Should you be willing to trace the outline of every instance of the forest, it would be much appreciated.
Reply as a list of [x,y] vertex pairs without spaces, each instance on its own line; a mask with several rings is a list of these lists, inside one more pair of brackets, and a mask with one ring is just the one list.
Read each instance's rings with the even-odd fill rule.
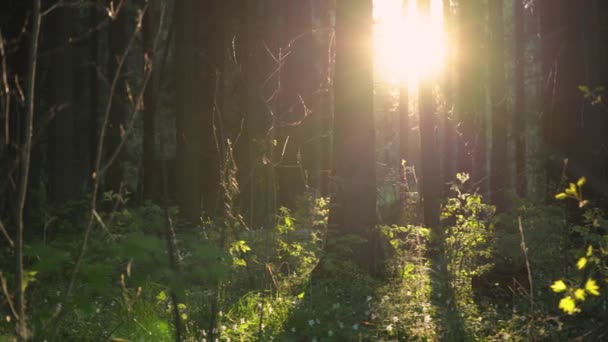
[[608,0],[4,0],[0,2],[0,341],[608,341],[608,40]]

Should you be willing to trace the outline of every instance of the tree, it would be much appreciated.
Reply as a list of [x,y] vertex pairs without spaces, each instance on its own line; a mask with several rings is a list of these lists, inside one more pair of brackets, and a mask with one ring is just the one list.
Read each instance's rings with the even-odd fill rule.
[[507,118],[505,90],[504,54],[503,1],[495,0],[488,3],[490,30],[490,39],[489,43],[490,49],[489,60],[490,70],[490,92],[492,109],[491,114],[492,133],[491,174],[490,180],[491,198],[493,202],[499,210],[503,208],[505,199],[504,192],[507,167],[506,161],[507,155]]
[[47,46],[53,52],[49,61],[49,94],[50,104],[55,115],[50,125],[48,146],[49,178],[52,198],[59,203],[63,203],[68,200],[77,198],[79,189],[81,185],[76,176],[77,171],[76,158],[76,147],[77,143],[76,124],[75,81],[74,68],[76,57],[76,50],[69,41],[74,21],[73,8],[61,7],[49,13],[48,28],[55,33],[48,36]]
[[523,0],[515,0],[513,16],[514,20],[514,69],[513,86],[514,90],[513,121],[513,132],[515,139],[515,160],[516,164],[515,171],[515,189],[519,196],[524,196],[526,187],[526,164],[525,160],[526,156],[526,144],[525,101],[526,101],[525,94],[525,31],[524,8]]
[[175,95],[177,148],[176,157],[176,200],[183,216],[192,222],[199,222],[203,207],[206,213],[212,213],[216,204],[219,173],[217,161],[217,151],[215,147],[213,114],[214,108],[214,90],[216,83],[216,66],[212,55],[218,35],[215,18],[220,1],[203,2],[190,0],[176,2],[175,13],[176,20],[175,25],[175,74],[176,80]]
[[376,209],[375,140],[372,97],[373,91],[372,29],[372,0],[338,0],[336,10],[336,44],[334,89],[335,97],[333,162],[332,174],[334,182],[332,201],[329,217],[329,230],[334,234],[328,248],[335,250],[331,245],[340,236],[352,234],[365,241],[351,247],[355,250],[354,261],[363,269],[373,273],[378,272],[379,258],[378,240],[375,235]]
[[456,116],[460,126],[458,150],[458,160],[457,171],[470,173],[473,183],[477,184],[484,179],[484,170],[485,142],[486,136],[484,112],[485,92],[485,75],[482,44],[484,28],[483,24],[484,12],[484,5],[480,1],[472,0],[459,0],[458,37],[459,46],[457,72],[458,76],[458,86],[456,95]]
[[[424,222],[426,226],[432,229],[439,229],[441,184],[441,180],[439,164],[439,153],[437,132],[438,124],[437,115],[435,109],[433,93],[433,82],[429,79],[422,79],[419,85],[419,106],[421,149],[422,189],[422,194],[424,205]],[[429,15],[429,0],[418,1],[419,5],[419,11],[425,15]]]

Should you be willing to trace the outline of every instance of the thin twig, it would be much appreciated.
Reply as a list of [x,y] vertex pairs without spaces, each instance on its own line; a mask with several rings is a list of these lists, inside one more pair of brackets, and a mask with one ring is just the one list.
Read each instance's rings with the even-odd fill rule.
[[10,237],[0,217],[0,230],[8,241],[11,247],[14,248],[14,242]]
[[529,285],[529,289],[530,307],[532,318],[534,317],[534,294],[533,281],[531,267],[527,251],[528,249],[526,245],[523,227],[521,216],[518,216],[518,225],[521,237],[521,246],[525,259],[528,278]]
[[17,332],[20,338],[26,340],[30,337],[27,324],[26,313],[25,291],[23,271],[23,257],[24,211],[27,194],[28,182],[31,158],[33,129],[34,107],[34,102],[36,79],[38,44],[41,18],[40,14],[41,0],[33,0],[33,7],[32,20],[33,24],[28,57],[27,92],[26,104],[27,108],[25,126],[25,138],[24,145],[21,150],[21,156],[22,166],[20,178],[20,183],[18,196],[17,231],[15,253],[16,312],[18,319],[17,328]]
[[[98,172],[101,167],[104,146],[113,100],[121,73],[128,55],[132,48],[141,29],[141,25],[137,24],[135,29],[127,45],[123,54],[118,58],[116,70],[112,80],[110,89],[99,136],[95,166],[96,171],[92,173],[93,185],[89,216],[85,230],[83,239],[75,265],[72,271],[67,289],[63,300],[67,301],[71,296],[74,289],[76,279],[84,258],[92,229],[96,220],[95,215],[100,187],[100,183],[103,175]],[[146,3],[139,14],[138,23],[140,23],[148,7]],[[54,327],[53,336],[56,336],[59,326],[58,322],[55,322]],[[59,313],[53,317],[59,320],[62,316],[60,307],[58,306]],[[51,320],[48,320],[45,325],[50,324]],[[145,88],[146,83],[141,88]]]
[[0,281],[3,293],[9,305],[11,312],[17,321],[18,319],[19,321],[19,316],[16,310],[10,294],[8,290],[8,287],[7,282],[2,273],[0,273]]

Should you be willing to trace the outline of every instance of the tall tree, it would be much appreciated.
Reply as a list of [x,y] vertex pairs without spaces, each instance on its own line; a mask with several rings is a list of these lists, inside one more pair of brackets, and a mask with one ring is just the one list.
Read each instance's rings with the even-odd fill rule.
[[513,19],[514,31],[513,35],[514,45],[514,66],[513,87],[514,91],[513,118],[513,134],[515,138],[515,189],[519,196],[524,196],[526,187],[526,167],[525,156],[526,142],[525,137],[526,133],[525,114],[525,66],[525,31],[524,8],[523,0],[515,0],[513,8]]
[[565,0],[557,1],[541,1],[540,6],[542,45],[543,75],[544,92],[543,97],[543,135],[545,151],[547,155],[547,180],[549,193],[557,191],[559,183],[563,181],[564,161],[568,159],[568,166],[565,170],[569,173],[575,169],[581,173],[580,158],[583,154],[579,151],[579,147],[573,142],[582,142],[583,127],[580,112],[584,102],[578,91],[578,86],[582,84],[583,76],[579,50],[581,38],[579,34],[582,6],[578,3]]
[[459,0],[458,37],[459,46],[457,71],[458,69],[458,92],[456,96],[456,115],[459,122],[458,167],[458,172],[466,172],[471,174],[472,181],[477,184],[484,180],[485,131],[485,120],[483,116],[485,99],[485,74],[483,56],[483,35],[484,29],[483,22],[484,14],[483,10],[485,5],[475,0]]
[[312,6],[311,1],[292,0],[282,1],[285,28],[282,38],[282,48],[286,57],[282,67],[280,85],[278,92],[279,139],[284,147],[279,158],[278,180],[279,184],[278,201],[280,206],[294,207],[297,196],[303,192],[307,181],[304,173],[310,163],[303,164],[303,160],[309,162],[309,155],[302,155],[308,136],[318,132],[311,132],[311,121],[309,117],[312,99],[314,70],[312,24]]
[[493,202],[499,210],[503,208],[505,197],[505,187],[507,175],[507,166],[506,162],[507,154],[507,117],[505,91],[504,50],[503,5],[503,0],[495,0],[488,3],[490,30],[489,43],[490,51],[489,55],[490,75],[490,93],[492,110],[491,115],[492,132],[491,155],[491,171],[490,180],[491,198]]
[[75,18],[72,7],[60,7],[50,12],[47,28],[54,34],[48,35],[49,41],[45,42],[53,52],[49,62],[50,66],[49,85],[50,93],[49,99],[55,115],[50,127],[48,149],[49,161],[49,180],[52,198],[60,204],[77,196],[80,185],[76,176],[77,166],[75,162],[78,156],[76,154],[77,137],[75,92],[75,81],[74,68],[76,56],[74,47],[69,43]]
[[217,162],[217,152],[215,148],[213,115],[214,105],[214,88],[216,84],[216,69],[212,55],[219,28],[214,27],[216,11],[219,1],[202,2],[192,0],[176,1],[175,12],[175,68],[176,86],[175,98],[177,139],[176,166],[176,199],[183,216],[193,222],[198,222],[203,209],[210,214],[214,209],[218,185],[219,173]]
[[524,12],[524,57],[526,66],[524,70],[524,89],[525,133],[525,193],[531,199],[540,200],[544,197],[546,188],[545,184],[546,174],[542,141],[543,91],[547,85],[544,81],[542,56],[544,56],[543,49],[540,19],[540,7],[543,2],[535,1],[529,9]]
[[[145,89],[144,98],[143,125],[143,198],[147,200],[155,199],[159,199],[161,191],[160,181],[161,177],[160,173],[160,169],[155,162],[156,158],[156,111],[158,82],[157,84],[159,65],[153,62],[151,62],[152,74],[149,84]],[[155,60],[154,41],[160,29],[158,22],[158,13],[159,9],[155,6],[156,2],[152,1],[145,15],[144,21],[143,40],[145,59]]]
[[[421,148],[422,190],[422,194],[424,206],[424,222],[426,226],[432,229],[439,229],[441,185],[441,180],[439,164],[439,152],[437,132],[438,122],[433,93],[433,82],[429,78],[420,80],[418,97],[419,109]],[[423,15],[430,16],[430,4],[429,0],[418,0],[418,11]]]
[[335,77],[334,85],[335,99],[333,161],[333,171],[334,187],[329,218],[329,230],[334,233],[333,237],[351,233],[366,241],[359,246],[351,246],[357,251],[352,259],[362,268],[373,273],[378,271],[380,250],[374,228],[377,219],[376,214],[375,135],[372,100],[373,88],[372,33],[373,18],[372,13],[373,7],[372,0],[338,0],[336,10],[336,34]]

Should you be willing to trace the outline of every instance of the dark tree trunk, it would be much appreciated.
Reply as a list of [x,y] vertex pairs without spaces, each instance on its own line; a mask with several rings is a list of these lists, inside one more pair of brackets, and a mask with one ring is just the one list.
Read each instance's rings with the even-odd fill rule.
[[513,85],[514,89],[513,124],[513,134],[515,138],[515,160],[516,164],[515,171],[515,189],[519,197],[525,196],[526,182],[526,147],[525,100],[525,82],[524,78],[525,72],[525,34],[524,7],[523,0],[514,0],[514,70]]
[[505,201],[505,181],[508,177],[506,160],[507,156],[507,118],[505,90],[504,51],[503,2],[499,0],[493,0],[488,3],[489,15],[489,20],[491,27],[490,39],[489,43],[490,49],[490,85],[491,103],[492,109],[491,114],[492,134],[491,169],[490,182],[491,198],[498,210],[504,209]]
[[399,169],[401,173],[401,180],[402,184],[401,193],[402,205],[405,205],[405,194],[409,189],[406,168],[411,161],[408,154],[410,131],[410,121],[409,114],[410,116],[409,103],[409,92],[407,80],[402,80],[402,83],[400,87],[399,100],[399,110],[398,108],[399,120]]
[[[453,106],[447,106],[445,115],[444,138],[442,150],[443,160],[443,181],[446,188],[449,181],[452,181],[459,170],[457,168],[458,123],[455,116],[453,104],[455,103],[455,96],[457,92],[457,71],[454,63],[447,63],[445,70],[444,88],[443,91],[446,103]],[[452,8],[449,0],[443,0],[444,16],[444,26],[447,31],[447,37],[448,41],[452,41],[452,44],[457,44],[456,40],[455,27],[456,17]],[[456,54],[450,49],[446,60],[451,61]]]
[[484,74],[485,74],[482,45],[483,39],[483,5],[477,0],[462,0],[459,4],[459,43],[461,47],[458,58],[458,87],[456,109],[459,125],[458,158],[458,171],[470,173],[473,184],[480,184],[484,177],[484,168],[483,157],[485,153],[485,135],[483,114],[485,110],[484,105]]
[[[117,149],[124,134],[126,118],[126,80],[123,73],[119,76],[113,99],[111,106],[107,131],[107,142],[103,150],[105,157],[104,164],[110,162],[111,157]],[[122,8],[118,13],[116,18],[109,24],[108,34],[109,54],[107,69],[107,79],[113,79],[118,71],[118,67],[121,58],[127,58],[124,56],[127,40],[127,32],[126,28],[127,18],[126,8]],[[110,166],[104,175],[104,191],[110,191],[117,192],[121,191],[121,184],[123,181],[123,168],[122,153],[120,153],[116,159],[112,161]]]
[[[438,121],[436,112],[431,80],[420,80],[419,89],[419,110],[421,150],[422,188],[424,225],[435,231],[439,228],[441,189],[441,182],[439,162],[439,152],[437,131],[438,127]],[[429,0],[419,1],[419,12],[423,15],[428,15],[429,9]]]
[[580,145],[584,130],[582,119],[583,99],[578,89],[579,85],[583,84],[583,77],[582,62],[580,58],[580,37],[579,33],[582,8],[585,4],[565,0],[549,1],[545,0],[540,2],[543,72],[543,134],[545,151],[547,156],[547,169],[548,193],[553,193],[559,190],[565,165],[564,161],[568,160],[567,175],[571,175],[573,170],[578,174],[586,172],[580,160],[584,153],[580,151]]
[[49,14],[49,28],[52,33],[49,37],[48,46],[53,52],[49,62],[50,71],[49,75],[50,103],[56,114],[50,126],[48,150],[49,154],[49,177],[51,196],[58,204],[77,197],[80,185],[77,176],[77,131],[75,93],[75,77],[74,70],[76,50],[69,41],[75,18],[72,8],[62,7],[56,9]]
[[[375,139],[372,98],[373,94],[372,29],[372,0],[338,0],[336,12],[336,38],[335,97],[333,171],[334,190],[329,218],[329,230],[338,236],[353,234],[366,240],[352,248],[356,251],[353,259],[360,267],[372,273],[378,272],[380,250],[378,246],[378,239],[375,235],[376,213]],[[327,247],[332,251],[332,241]]]
[[175,23],[175,63],[176,91],[175,96],[177,146],[176,155],[176,199],[182,216],[195,223],[199,222],[201,214],[201,175],[202,165],[201,161],[202,145],[203,112],[211,110],[211,81],[203,78],[202,64],[199,57],[200,30],[199,15],[207,13],[197,1],[177,1],[175,7],[175,13],[174,17],[178,19]]
[[217,202],[217,192],[219,185],[219,170],[214,128],[214,94],[217,66],[213,57],[218,34],[219,27],[215,27],[218,1],[204,2],[190,0],[176,2],[175,12],[175,57],[176,95],[175,99],[177,139],[176,172],[176,199],[183,216],[193,222],[199,222],[201,215],[205,216],[214,213]]
[[151,5],[145,13],[143,39],[145,58],[151,62],[152,72],[150,80],[144,94],[143,129],[143,200],[160,200],[162,191],[160,169],[155,161],[156,159],[156,124],[156,110],[157,96],[156,91],[158,87],[156,80],[160,66],[156,62],[161,60],[155,56],[154,45],[154,41],[159,29],[158,24],[157,9]]
[[[95,29],[92,33],[89,43],[89,57],[91,65],[89,71],[89,92],[90,100],[89,104],[90,108],[89,145],[89,159],[88,176],[90,177],[95,167],[95,163],[97,150],[98,134],[99,124],[98,126],[99,114],[99,90],[98,67],[99,60],[98,51],[99,37],[98,30]],[[89,15],[89,23],[90,27],[95,28],[98,26],[99,19],[96,7],[92,6]]]
[[311,150],[307,148],[310,144],[309,140],[313,139],[318,132],[313,131],[314,126],[310,116],[317,114],[310,112],[312,108],[314,80],[314,54],[312,30],[312,6],[311,1],[292,0],[283,2],[283,13],[286,33],[282,40],[282,46],[288,54],[281,73],[282,77],[279,90],[279,121],[280,142],[288,141],[281,153],[278,174],[279,187],[278,198],[278,205],[294,208],[296,203],[296,198],[302,194],[308,184],[307,174],[314,166]]

